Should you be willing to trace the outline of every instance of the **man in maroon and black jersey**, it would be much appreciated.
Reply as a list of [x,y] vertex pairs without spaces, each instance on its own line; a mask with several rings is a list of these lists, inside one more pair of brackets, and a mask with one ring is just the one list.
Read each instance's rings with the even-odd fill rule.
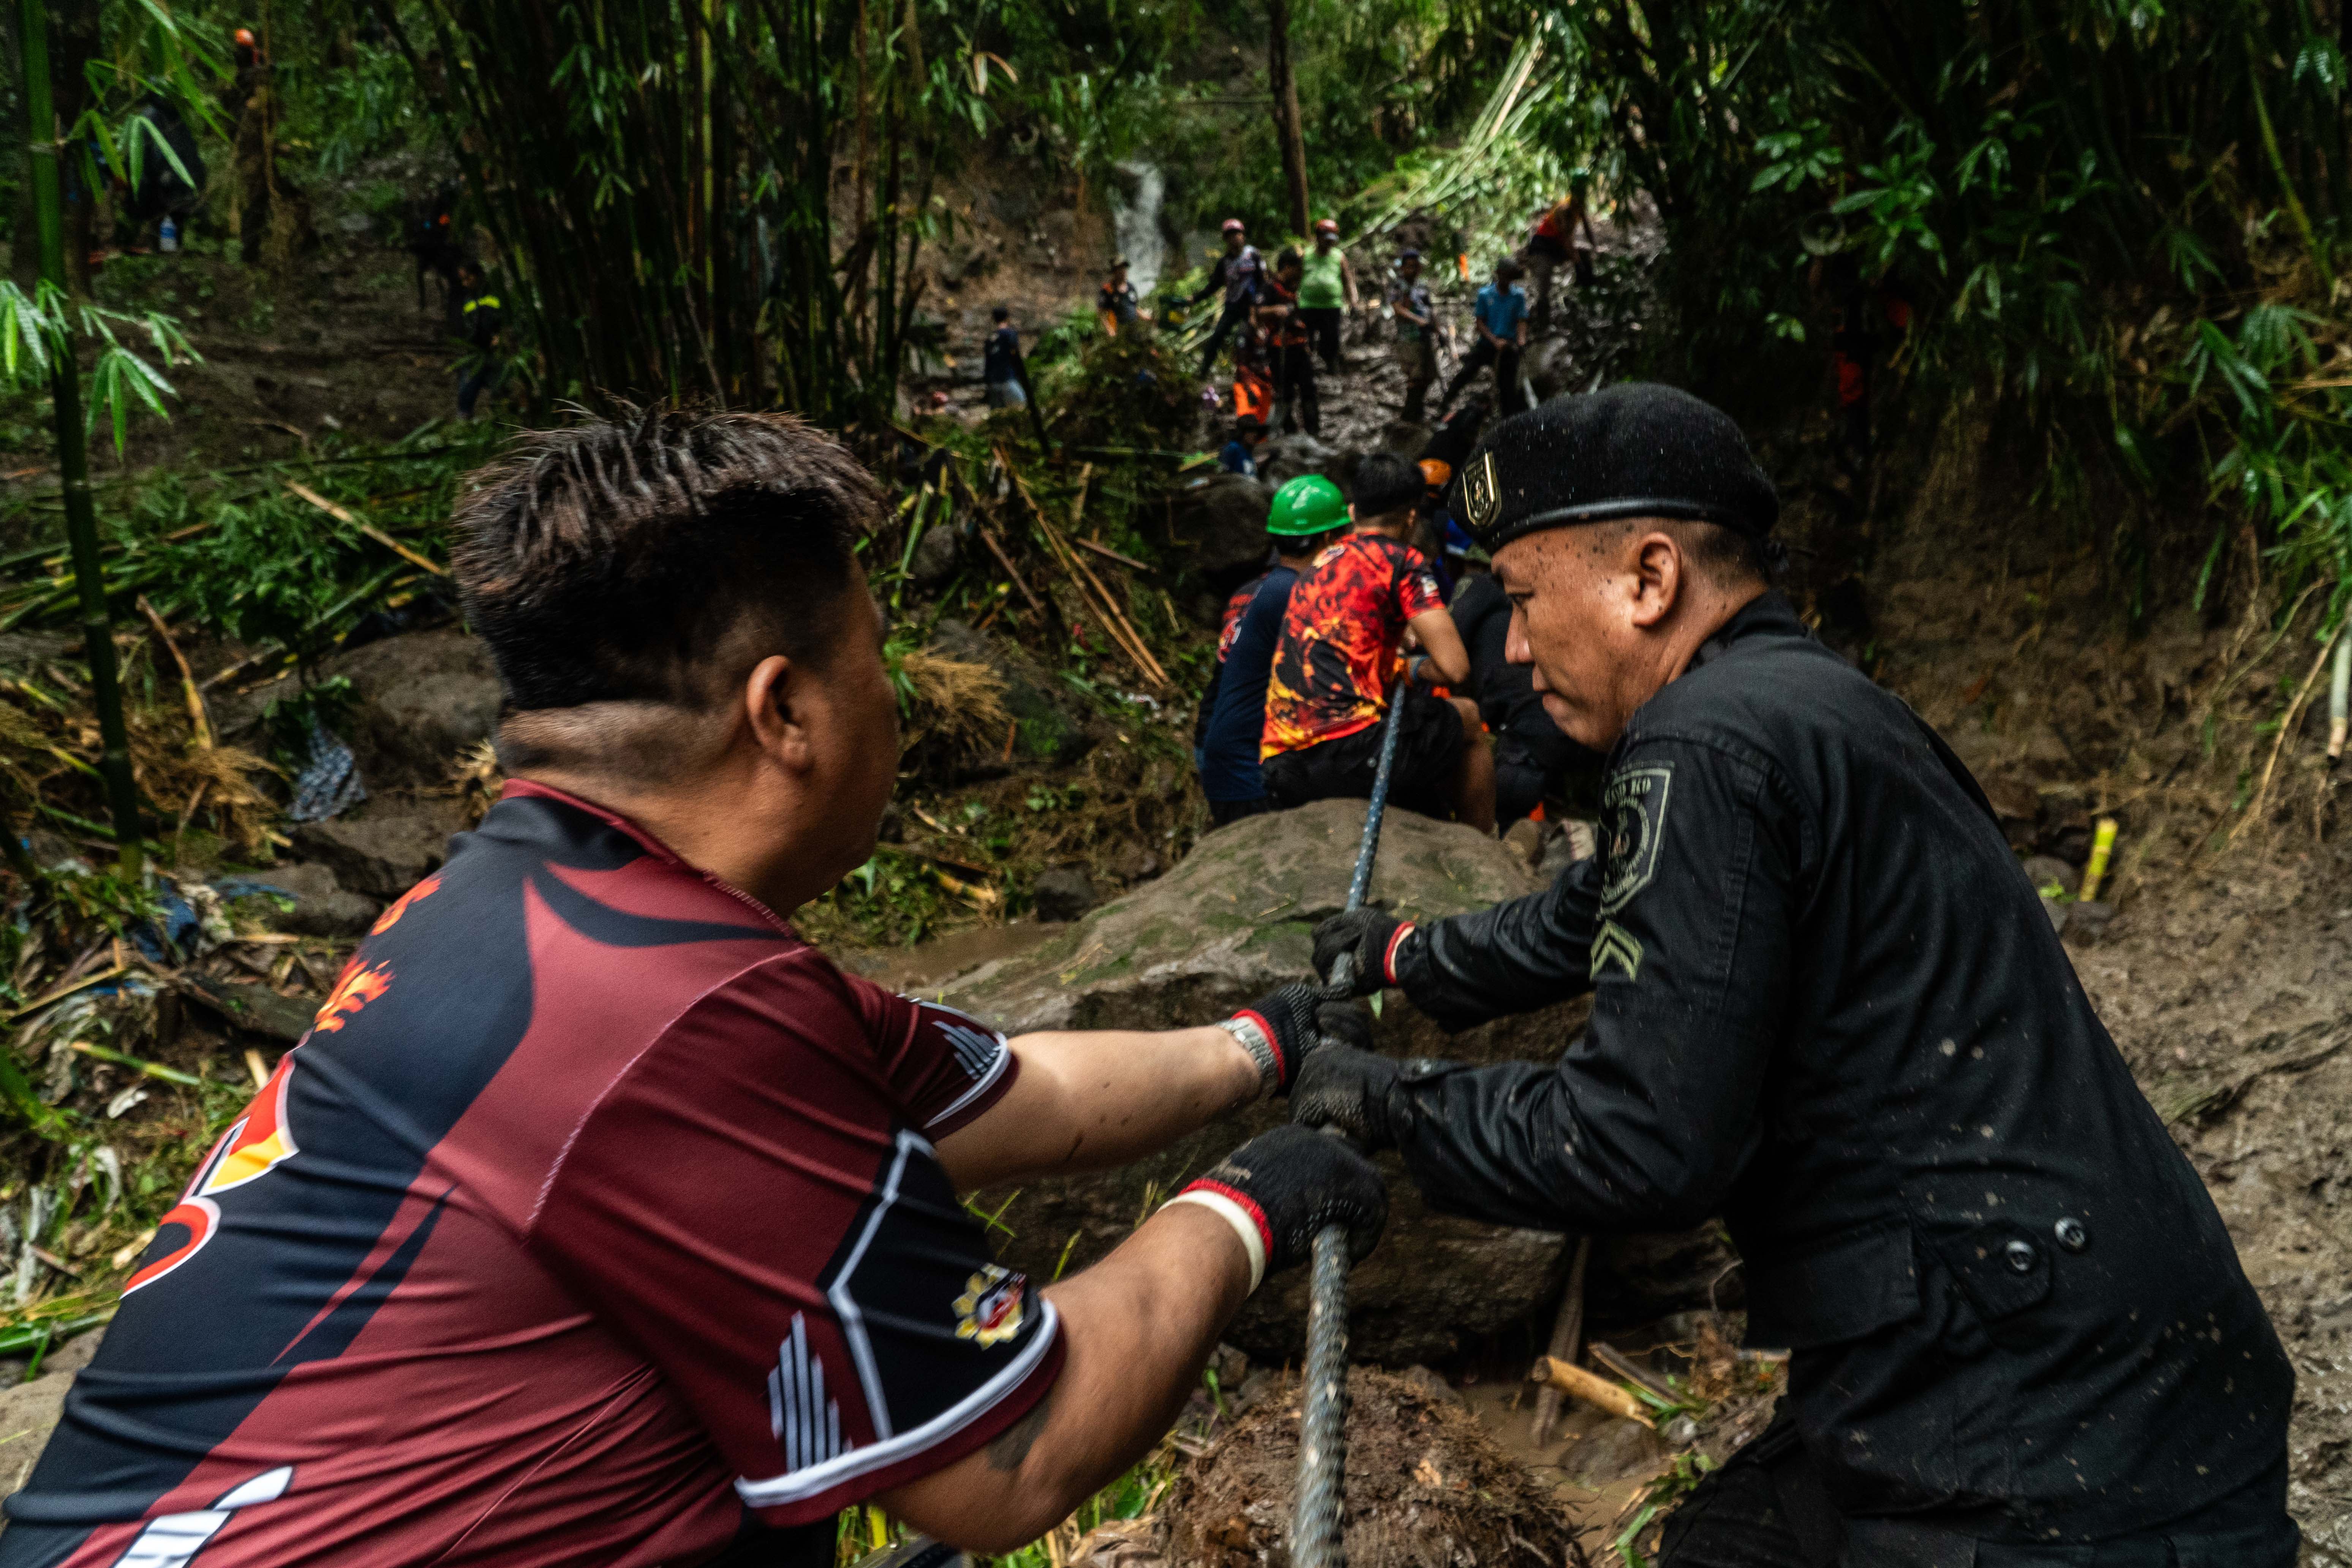
[[[1368,797],[1373,784],[1402,643],[1409,631],[1425,653],[1416,670],[1454,684],[1469,679],[1469,659],[1426,558],[1407,543],[1426,484],[1419,467],[1388,454],[1375,454],[1360,464],[1350,511],[1355,531],[1320,553],[1292,591],[1270,671],[1261,745],[1261,771],[1266,795],[1281,809],[1331,796]],[[1441,817],[1450,815],[1486,832],[1494,827],[1494,772],[1475,704],[1444,697],[1409,687],[1391,783],[1391,800],[1406,809]]]
[[1161,1210],[1104,1262],[1045,1289],[993,1264],[959,1190],[1132,1159],[1288,1080],[1318,1036],[1317,993],[1294,984],[1216,1026],[1161,1033],[1001,1036],[981,1022],[845,976],[784,921],[870,855],[899,752],[877,616],[850,546],[878,512],[871,481],[835,445],[783,416],[661,415],[537,436],[468,487],[457,575],[506,688],[499,750],[514,782],[445,866],[383,912],[299,1047],[206,1157],[130,1280],[120,1313],[24,1489],[9,1499],[0,1565],[794,1564],[831,1564],[835,1511],[865,1499],[953,1543],[1003,1551],[1041,1533],[1157,1440],[1225,1323],[1264,1273],[1299,1261],[1326,1219],[1369,1250],[1386,1213],[1377,1174],[1339,1142],[1291,1127],[1252,1142]]

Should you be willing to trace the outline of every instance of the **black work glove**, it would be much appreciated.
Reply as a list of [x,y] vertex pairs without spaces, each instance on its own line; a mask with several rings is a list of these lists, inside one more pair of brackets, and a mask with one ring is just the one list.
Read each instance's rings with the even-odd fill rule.
[[1222,1024],[1258,1062],[1265,1093],[1286,1093],[1307,1057],[1328,1042],[1366,1050],[1371,1044],[1370,1024],[1360,1009],[1328,999],[1324,993],[1303,983],[1289,983],[1267,994]]
[[1277,1128],[1243,1145],[1171,1199],[1171,1203],[1203,1203],[1243,1231],[1245,1247],[1250,1239],[1244,1226],[1255,1227],[1258,1247],[1253,1252],[1254,1279],[1309,1261],[1315,1233],[1329,1223],[1346,1226],[1350,1260],[1361,1260],[1378,1244],[1389,1210],[1384,1186],[1375,1166],[1341,1139],[1294,1125]]
[[1308,1128],[1335,1128],[1370,1153],[1396,1145],[1395,1093],[1404,1071],[1402,1064],[1365,1049],[1334,1047],[1315,1054],[1303,1067],[1290,1093],[1293,1123]]
[[1350,987],[1340,995],[1369,996],[1395,983],[1392,966],[1393,953],[1402,935],[1412,930],[1412,922],[1400,921],[1375,909],[1364,908],[1320,921],[1313,932],[1313,961],[1317,972],[1329,989],[1335,964],[1343,953],[1355,953]]

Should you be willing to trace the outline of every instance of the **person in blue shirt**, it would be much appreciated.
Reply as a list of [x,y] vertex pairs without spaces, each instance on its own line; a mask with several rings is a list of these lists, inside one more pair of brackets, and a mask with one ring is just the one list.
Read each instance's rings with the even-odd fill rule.
[[1249,478],[1256,478],[1255,451],[1266,437],[1266,425],[1261,418],[1244,417],[1235,422],[1232,437],[1219,454],[1219,466],[1223,471]]
[[1460,391],[1482,368],[1494,367],[1499,411],[1506,416],[1522,410],[1520,360],[1528,340],[1528,300],[1518,281],[1523,270],[1515,259],[1507,256],[1496,264],[1493,282],[1478,290],[1473,311],[1479,337],[1444,391],[1439,406],[1441,417]]
[[1202,704],[1210,714],[1202,734],[1199,763],[1202,786],[1215,826],[1273,810],[1260,777],[1259,756],[1269,675],[1294,585],[1326,545],[1349,529],[1347,502],[1334,483],[1319,475],[1295,478],[1277,491],[1270,508],[1267,527],[1276,556],[1274,565],[1245,590],[1250,595],[1240,615],[1229,620],[1221,637],[1219,664]]

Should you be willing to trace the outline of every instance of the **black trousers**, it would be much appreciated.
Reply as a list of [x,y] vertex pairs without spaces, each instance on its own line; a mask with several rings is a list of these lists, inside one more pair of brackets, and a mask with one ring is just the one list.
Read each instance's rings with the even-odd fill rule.
[[1519,385],[1521,352],[1516,344],[1506,343],[1499,349],[1483,335],[1462,359],[1458,370],[1447,384],[1440,399],[1440,413],[1450,407],[1461,389],[1484,367],[1494,366],[1498,412],[1505,415],[1519,412],[1524,406]]
[[1200,375],[1207,377],[1227,340],[1235,330],[1246,322],[1251,308],[1249,301],[1245,299],[1224,306],[1211,337],[1205,345],[1200,365]]
[[2285,1456],[2264,1476],[2203,1510],[2150,1531],[2087,1544],[2030,1544],[1977,1538],[1964,1520],[1845,1519],[1837,1512],[1791,1422],[1779,1419],[1699,1484],[1665,1523],[1655,1568],[2294,1568],[2301,1537],[2285,1510]]
[[1286,434],[1302,427],[1308,435],[1319,437],[1320,426],[1318,394],[1312,349],[1306,343],[1277,346],[1274,350],[1276,402],[1282,412],[1282,429]]
[[1336,374],[1340,368],[1341,350],[1341,329],[1345,310],[1340,307],[1299,307],[1297,313],[1309,333],[1312,343],[1329,372]]

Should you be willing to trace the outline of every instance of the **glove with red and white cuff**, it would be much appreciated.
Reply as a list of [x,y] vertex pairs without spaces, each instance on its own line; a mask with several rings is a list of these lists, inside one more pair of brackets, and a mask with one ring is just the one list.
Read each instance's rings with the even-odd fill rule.
[[1217,1026],[1232,1035],[1259,1066],[1263,1094],[1286,1093],[1306,1057],[1323,1044],[1335,1043],[1369,1050],[1371,1041],[1370,1023],[1360,1009],[1331,1001],[1325,992],[1303,983],[1290,983],[1276,989]]
[[1288,1124],[1246,1142],[1170,1200],[1169,1205],[1193,1205],[1207,1208],[1230,1223],[1249,1254],[1253,1291],[1266,1275],[1309,1261],[1315,1234],[1328,1224],[1346,1226],[1351,1260],[1360,1261],[1376,1247],[1385,1225],[1389,1205],[1378,1169],[1343,1139]]
[[1396,963],[1399,951],[1417,929],[1414,924],[1368,907],[1326,919],[1313,931],[1313,963],[1328,990],[1336,964],[1343,954],[1355,954],[1348,995],[1369,996],[1398,983]]

